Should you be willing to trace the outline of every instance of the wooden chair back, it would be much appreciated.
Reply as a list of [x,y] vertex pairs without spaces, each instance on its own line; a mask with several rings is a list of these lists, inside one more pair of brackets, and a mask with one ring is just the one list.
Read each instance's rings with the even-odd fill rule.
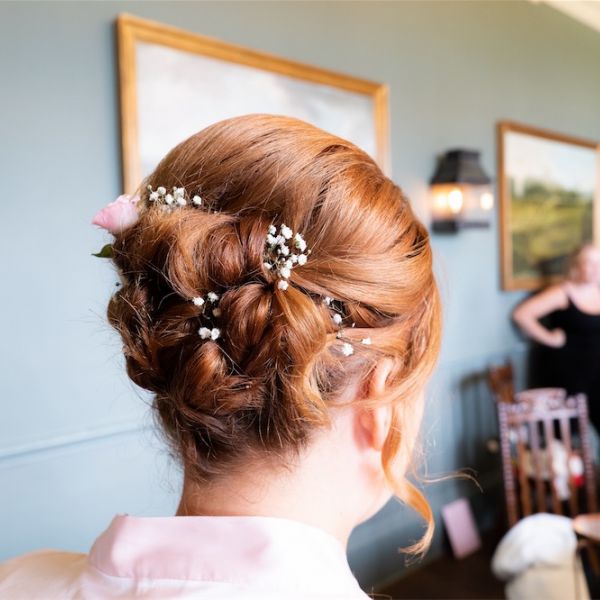
[[[565,390],[553,388],[522,391],[514,396],[514,402],[497,402],[500,433],[500,441],[506,504],[509,526],[513,525],[521,518],[537,512],[550,512],[556,514],[567,514],[573,517],[583,512],[597,512],[597,505],[594,470],[590,443],[587,398],[582,393],[568,399]],[[573,460],[583,467],[583,489],[575,485],[571,471]],[[561,497],[557,486],[562,476],[562,488],[568,485],[568,498]]]
[[488,368],[487,375],[488,383],[496,402],[501,402],[510,403],[514,402],[515,387],[514,382],[514,373],[512,363],[508,360],[505,364]]

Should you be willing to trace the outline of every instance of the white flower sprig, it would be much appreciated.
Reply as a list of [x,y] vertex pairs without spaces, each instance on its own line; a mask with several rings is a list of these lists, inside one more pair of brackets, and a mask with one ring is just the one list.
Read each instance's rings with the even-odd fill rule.
[[220,329],[216,328],[210,329],[206,327],[200,327],[199,334],[202,339],[210,339],[214,341],[220,337]]
[[[213,317],[217,318],[221,316],[221,310],[217,305],[219,298],[217,293],[210,291],[205,297],[199,296],[191,298],[191,302],[196,306],[202,309],[202,316],[206,316],[204,312],[210,304],[210,311]],[[220,329],[213,327],[212,329],[205,326],[201,326],[198,331],[198,335],[203,339],[208,339],[215,340],[219,338],[221,333]]]
[[285,291],[289,285],[288,280],[294,267],[306,264],[310,250],[308,250],[306,242],[300,233],[295,233],[288,227],[284,224],[281,224],[278,235],[275,225],[270,225],[268,231],[266,238],[265,258],[263,264],[266,269],[274,271],[279,279],[277,284],[278,288]]
[[[345,340],[339,348],[344,356],[348,357],[354,354],[355,349],[351,340],[344,335],[343,316],[342,308],[339,305],[334,299],[328,296],[323,296],[323,303],[334,312],[331,316],[332,320],[339,328],[336,334],[336,339]],[[360,343],[364,345],[371,345],[372,341],[370,337],[366,337],[361,339]],[[353,329],[357,324],[353,322],[351,326]]]
[[323,302],[327,307],[333,311],[333,313],[331,316],[333,323],[339,327],[336,337],[341,338],[342,336],[343,320],[344,318],[342,309],[339,305],[339,302],[337,302],[332,298],[328,296],[323,296]]
[[181,207],[190,204],[197,207],[202,206],[202,198],[198,195],[194,195],[191,200],[187,200],[185,188],[174,186],[169,193],[164,186],[159,186],[155,191],[151,185],[147,185],[147,189],[149,193],[148,198],[150,202],[160,204],[162,209],[169,211],[177,207]]
[[343,342],[341,350],[344,355],[345,356],[349,356],[353,354],[354,352],[354,348],[350,343],[346,342]]

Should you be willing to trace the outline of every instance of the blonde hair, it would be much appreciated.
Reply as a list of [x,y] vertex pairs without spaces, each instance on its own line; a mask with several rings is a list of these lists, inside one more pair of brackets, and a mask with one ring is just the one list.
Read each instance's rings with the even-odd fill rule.
[[[388,380],[390,394],[373,402],[393,405],[393,421],[383,449],[382,467],[397,497],[418,511],[428,524],[425,535],[410,551],[425,550],[434,531],[431,510],[422,493],[407,479],[423,406],[422,390],[438,356],[441,314],[427,230],[416,218],[402,192],[364,151],[347,141],[294,118],[269,115],[247,115],[215,123],[173,148],[139,189],[176,186],[203,197],[207,211],[186,207],[165,213],[148,204],[137,224],[116,236],[112,258],[127,282],[108,303],[108,320],[122,335],[128,374],[135,383],[154,393],[154,408],[172,446],[196,480],[202,483],[224,475],[257,455],[280,455],[305,447],[316,429],[329,425],[332,405],[350,378],[367,377],[379,359],[390,356],[394,365]],[[303,234],[312,252],[306,265],[293,269],[288,290],[280,290],[264,263],[265,235],[270,224],[284,224]],[[220,295],[222,338],[205,341],[198,337],[198,309],[189,299],[213,290]],[[323,296],[335,298],[345,317],[347,338],[356,342],[354,355],[346,357],[339,352],[340,339]],[[371,346],[358,343],[370,336]]]
[[572,281],[576,278],[576,274],[579,267],[579,263],[581,256],[586,250],[590,249],[598,251],[598,247],[592,242],[585,242],[574,249],[568,256],[566,274],[567,278]]

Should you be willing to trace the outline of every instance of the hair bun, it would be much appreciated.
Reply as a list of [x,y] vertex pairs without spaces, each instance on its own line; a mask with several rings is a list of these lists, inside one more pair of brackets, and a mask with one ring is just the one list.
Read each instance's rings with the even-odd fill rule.
[[[431,526],[427,504],[420,492],[393,470],[409,461],[418,428],[402,428],[398,415],[419,414],[422,388],[435,363],[439,348],[440,310],[427,231],[415,217],[400,189],[380,171],[374,160],[353,144],[293,118],[269,115],[247,115],[216,123],[179,144],[163,159],[141,188],[201,190],[203,208],[183,204],[172,210],[143,210],[137,223],[116,236],[112,256],[126,283],[110,300],[108,318],[123,338],[128,372],[134,382],[155,393],[154,408],[174,449],[195,479],[207,480],[227,474],[256,454],[279,457],[298,450],[309,441],[316,429],[330,423],[331,407],[351,380],[366,376],[376,360],[385,355],[395,363],[389,382],[394,394],[385,400],[398,407],[383,456],[388,480],[397,482],[397,494],[422,514]],[[282,227],[304,234],[312,252],[307,263],[288,271],[282,260],[275,270],[265,245],[270,226]],[[193,302],[212,291],[219,295],[218,314]],[[200,328],[220,329],[220,336],[199,335]],[[323,301],[325,296],[337,299],[332,306]]]

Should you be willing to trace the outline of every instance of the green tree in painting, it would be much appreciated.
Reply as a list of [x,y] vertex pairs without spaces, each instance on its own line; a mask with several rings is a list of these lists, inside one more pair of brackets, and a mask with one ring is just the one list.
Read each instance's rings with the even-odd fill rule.
[[534,277],[540,274],[549,275],[561,274],[564,270],[566,257],[579,244],[592,240],[592,221],[593,197],[574,190],[565,189],[557,185],[536,179],[525,180],[521,191],[511,177],[510,188],[512,201],[510,225],[511,229],[513,258],[513,272],[516,277]]

